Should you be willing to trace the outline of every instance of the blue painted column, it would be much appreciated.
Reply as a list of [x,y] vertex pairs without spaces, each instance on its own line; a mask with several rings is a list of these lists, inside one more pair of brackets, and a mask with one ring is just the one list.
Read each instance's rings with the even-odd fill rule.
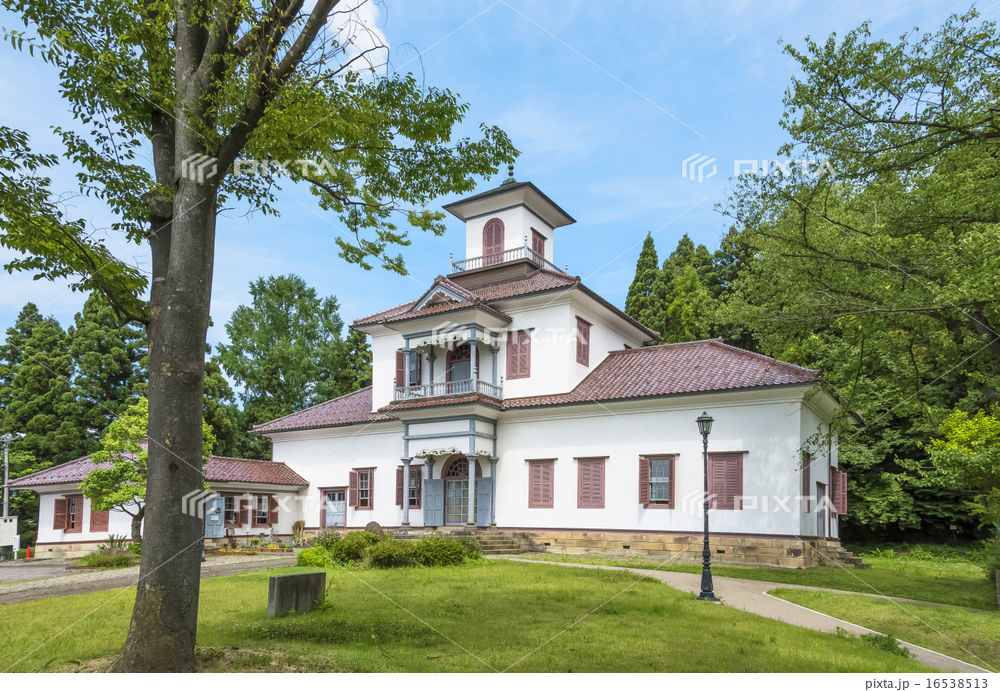
[[469,421],[469,441],[468,464],[468,515],[467,526],[474,527],[476,523],[475,501],[476,495],[476,472],[478,465],[475,454],[475,420],[470,418]]
[[498,360],[499,346],[494,343],[491,347],[492,359],[492,383],[495,387],[499,381],[497,379],[498,375]]

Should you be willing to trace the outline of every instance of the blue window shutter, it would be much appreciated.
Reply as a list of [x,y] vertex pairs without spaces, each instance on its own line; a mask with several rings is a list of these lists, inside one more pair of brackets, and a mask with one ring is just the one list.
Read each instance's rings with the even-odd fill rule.
[[492,478],[476,478],[476,502],[477,526],[482,527],[486,527],[490,526],[492,490]]
[[444,525],[444,485],[442,479],[429,479],[424,481],[423,512],[423,522],[425,526],[440,526]]

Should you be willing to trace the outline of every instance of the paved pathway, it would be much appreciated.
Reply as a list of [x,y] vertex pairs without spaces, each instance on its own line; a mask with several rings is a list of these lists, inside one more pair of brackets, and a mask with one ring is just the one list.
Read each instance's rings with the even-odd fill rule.
[[[139,566],[122,569],[99,571],[75,571],[67,575],[60,575],[17,583],[0,584],[0,604],[4,604],[132,586],[138,582]],[[285,553],[278,555],[231,556],[210,557],[202,566],[202,578],[235,574],[295,564],[296,555]],[[24,567],[24,578],[37,578],[30,569]],[[53,564],[53,569],[61,568]]]
[[[816,587],[723,577],[714,577],[713,582],[716,595],[728,606],[798,626],[828,633],[835,633],[838,628],[855,635],[879,632],[827,615],[767,594],[771,590],[782,588],[839,592],[855,595],[861,594]],[[693,593],[700,593],[700,574],[670,572],[648,569],[526,559],[511,557],[510,561],[596,569],[623,570],[655,579],[677,589]],[[902,641],[898,641],[912,652],[916,660],[942,671],[979,673],[991,671],[935,651]],[[905,602],[917,602],[898,598]]]

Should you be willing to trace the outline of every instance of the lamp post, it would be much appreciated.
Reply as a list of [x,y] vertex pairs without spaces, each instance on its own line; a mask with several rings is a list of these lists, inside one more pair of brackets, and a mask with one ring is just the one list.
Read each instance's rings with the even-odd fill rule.
[[3,447],[3,482],[2,505],[2,516],[5,517],[9,516],[9,446],[11,441],[25,437],[25,433],[7,433],[0,437],[0,441]]
[[704,534],[703,563],[701,589],[698,600],[718,601],[714,593],[713,582],[710,563],[711,555],[709,541],[709,504],[708,481],[708,439],[714,419],[705,412],[696,419],[698,428],[703,440],[704,494]]

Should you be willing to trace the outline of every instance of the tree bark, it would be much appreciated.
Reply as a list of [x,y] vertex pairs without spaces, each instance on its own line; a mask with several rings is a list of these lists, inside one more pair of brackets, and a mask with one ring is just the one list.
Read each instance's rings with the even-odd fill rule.
[[183,511],[183,497],[203,488],[202,441],[203,371],[213,268],[216,198],[214,182],[200,184],[181,179],[174,202],[173,219],[151,239],[153,274],[148,326],[149,408],[149,444],[145,531],[135,606],[125,646],[111,670],[125,672],[193,672],[203,531],[203,521]]
[[134,543],[141,544],[142,535],[141,534],[143,518],[145,511],[145,507],[141,506],[131,520],[131,538]]

